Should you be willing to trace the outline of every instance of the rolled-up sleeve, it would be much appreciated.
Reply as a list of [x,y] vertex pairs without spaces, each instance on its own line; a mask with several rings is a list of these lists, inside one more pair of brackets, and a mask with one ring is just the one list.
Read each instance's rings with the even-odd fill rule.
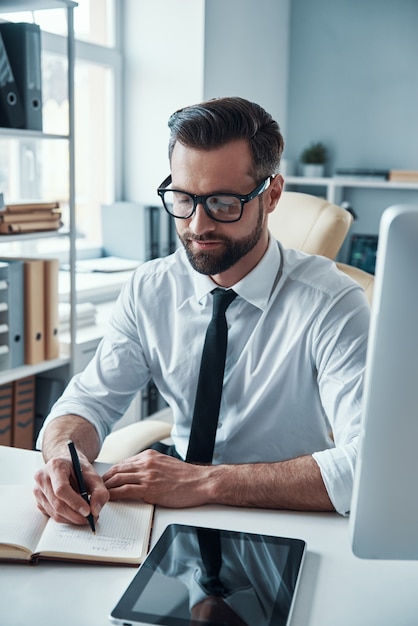
[[320,338],[318,342],[318,382],[321,400],[330,423],[335,448],[315,452],[313,456],[320,468],[322,477],[329,496],[336,510],[343,515],[349,515],[362,412],[362,402],[370,309],[360,289],[352,291],[333,306],[331,315],[326,314],[321,322]]

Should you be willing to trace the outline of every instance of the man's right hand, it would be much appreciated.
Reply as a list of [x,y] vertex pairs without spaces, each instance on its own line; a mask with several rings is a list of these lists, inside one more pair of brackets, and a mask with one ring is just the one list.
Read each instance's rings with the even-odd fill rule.
[[109,493],[104,484],[102,479],[83,455],[79,454],[84,478],[90,498],[90,507],[79,494],[70,456],[50,459],[35,475],[35,483],[34,492],[39,509],[57,522],[81,525],[88,524],[87,516],[91,511],[96,521],[102,508],[109,499]]

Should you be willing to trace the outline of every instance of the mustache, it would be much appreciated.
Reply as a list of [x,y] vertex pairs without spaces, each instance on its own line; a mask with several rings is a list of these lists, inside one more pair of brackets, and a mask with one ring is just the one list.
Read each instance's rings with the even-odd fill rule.
[[197,242],[204,242],[217,241],[217,242],[221,241],[226,243],[230,240],[227,237],[219,236],[220,235],[214,236],[210,234],[200,236],[191,234],[185,234],[184,236],[183,234],[183,239],[188,242],[196,241]]

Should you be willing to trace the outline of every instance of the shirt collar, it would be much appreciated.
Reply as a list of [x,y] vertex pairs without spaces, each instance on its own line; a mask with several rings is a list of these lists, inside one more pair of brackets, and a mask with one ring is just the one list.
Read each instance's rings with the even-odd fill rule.
[[[281,252],[276,240],[270,235],[268,247],[265,254],[253,270],[249,273],[241,280],[231,287],[238,295],[261,310],[265,309],[269,300],[273,286],[277,277],[281,261]],[[197,301],[201,303],[216,286],[209,276],[193,271],[194,288]]]

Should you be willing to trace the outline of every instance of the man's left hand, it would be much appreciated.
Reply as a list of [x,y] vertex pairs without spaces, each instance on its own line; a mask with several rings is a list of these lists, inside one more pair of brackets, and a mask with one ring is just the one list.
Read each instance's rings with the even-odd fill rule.
[[115,465],[103,475],[104,484],[109,491],[111,500],[132,499],[142,499],[147,502],[173,508],[178,508],[198,506],[209,502],[210,478],[211,466],[190,464],[152,450],[145,450],[139,454],[129,458]]

